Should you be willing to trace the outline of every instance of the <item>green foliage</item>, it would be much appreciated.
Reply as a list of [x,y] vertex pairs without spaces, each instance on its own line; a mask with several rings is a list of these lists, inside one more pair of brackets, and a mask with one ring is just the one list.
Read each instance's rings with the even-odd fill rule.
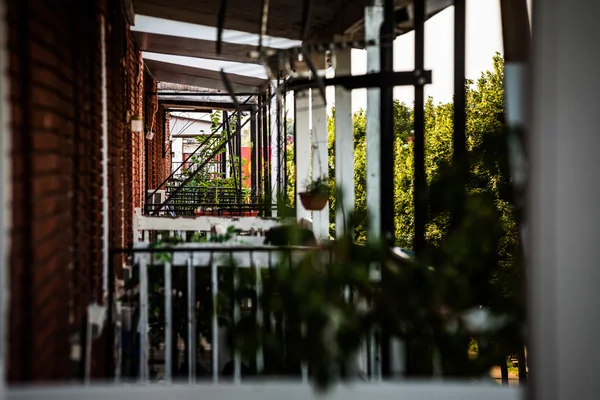
[[[522,345],[523,304],[522,263],[514,195],[510,184],[506,143],[507,131],[504,124],[503,61],[497,54],[493,60],[493,70],[483,73],[477,81],[467,81],[467,152],[468,174],[464,183],[465,193],[459,192],[461,178],[452,162],[453,107],[451,103],[435,104],[432,98],[427,99],[425,106],[425,165],[428,187],[428,219],[426,229],[427,250],[411,262],[401,262],[378,253],[372,242],[362,247],[349,242],[337,241],[331,248],[341,259],[340,265],[331,265],[319,276],[319,263],[310,260],[304,267],[294,265],[282,285],[299,285],[287,287],[290,298],[285,300],[286,312],[313,323],[307,330],[323,336],[329,323],[325,315],[338,314],[340,324],[348,329],[332,339],[341,350],[335,354],[328,353],[334,346],[314,337],[298,344],[306,354],[309,347],[321,358],[307,360],[317,372],[317,382],[324,382],[340,375],[331,369],[331,364],[343,364],[343,355],[351,354],[367,327],[379,326],[385,322],[393,325],[397,336],[435,346],[442,356],[445,374],[477,376],[495,363],[499,358]],[[396,101],[394,105],[395,115],[395,205],[396,245],[410,249],[414,239],[413,171],[412,112],[407,105]],[[355,239],[364,243],[367,237],[366,178],[366,112],[360,110],[354,114],[355,176]],[[438,312],[443,309],[455,317],[462,312],[481,305],[488,307],[495,313],[511,315],[514,323],[500,332],[494,332],[473,342],[471,333],[461,327],[453,335],[441,329],[448,320]],[[379,262],[388,270],[382,291],[374,293],[363,280],[353,281],[351,286],[357,286],[361,297],[372,299],[374,311],[358,316],[353,307],[345,307],[339,297],[348,281],[372,262]],[[329,185],[335,185],[334,128],[335,109],[328,121],[329,134]],[[463,218],[452,225],[451,217],[458,204],[463,211]],[[466,360],[467,349],[476,347],[480,356],[475,360]],[[334,221],[335,191],[330,189],[331,222]],[[337,275],[338,268],[343,270],[343,274]]]
[[[226,144],[229,138],[224,129],[222,134],[209,139],[209,135],[196,137],[197,142],[201,145],[200,149],[191,157],[190,162],[194,167],[183,172],[185,177],[193,176],[187,186],[194,187],[234,188],[235,188],[235,179],[240,182],[240,176],[231,176],[227,178],[219,176],[212,172],[210,163],[203,165],[206,161],[217,156],[217,155],[227,153]],[[229,168],[235,168],[236,171],[242,170],[241,182],[246,182],[247,175],[245,166],[248,161],[242,158],[229,156],[227,162]],[[221,113],[216,111],[210,114],[211,122],[211,131],[216,130],[221,122]],[[235,114],[230,117],[230,124],[232,132],[237,123],[237,118]]]
[[[504,350],[518,343],[518,333],[522,327],[519,319],[508,320],[505,324],[477,331],[477,358],[469,358],[467,350],[475,348],[472,338],[475,331],[462,318],[468,310],[478,309],[479,300],[470,295],[469,284],[487,285],[484,280],[472,280],[474,275],[464,269],[471,258],[478,264],[490,251],[485,238],[459,255],[455,253],[447,259],[440,259],[441,250],[432,250],[430,255],[409,260],[395,256],[383,243],[358,244],[348,235],[307,253],[293,261],[283,252],[282,262],[258,299],[260,307],[276,316],[285,316],[286,326],[285,338],[272,331],[267,322],[249,318],[233,326],[233,342],[241,353],[250,357],[255,354],[259,346],[272,356],[285,354],[287,363],[299,364],[304,361],[308,366],[312,380],[319,389],[325,389],[349,373],[347,368],[368,333],[386,326],[390,333],[411,343],[417,342],[435,349],[441,357],[444,375],[448,377],[483,376],[497,361]],[[381,266],[384,279],[379,282],[370,279],[369,268],[373,263]],[[491,222],[480,213],[469,226],[478,229]],[[348,301],[345,296],[346,288],[351,288],[353,301]],[[505,310],[492,310],[492,316],[503,315]],[[238,301],[246,295],[239,291],[234,297]],[[243,286],[252,288],[253,276]],[[362,301],[368,302],[369,308],[359,306]]]
[[306,188],[306,192],[316,194],[328,194],[330,190],[328,181],[326,177],[319,177],[312,180],[307,183]]
[[[270,365],[280,365],[282,354],[287,363],[307,362],[313,381],[322,389],[347,375],[348,363],[369,332],[385,326],[391,334],[424,348],[435,349],[441,358],[444,375],[450,377],[480,377],[500,360],[523,344],[524,304],[521,277],[523,267],[513,197],[508,170],[506,131],[503,119],[503,65],[501,57],[495,56],[492,70],[482,74],[476,82],[467,82],[467,161],[469,166],[464,193],[459,192],[461,177],[452,161],[452,104],[436,104],[430,97],[425,104],[426,134],[426,169],[428,193],[427,249],[410,261],[394,255],[381,243],[365,242],[368,212],[366,208],[366,160],[365,113],[361,110],[354,115],[356,210],[348,224],[356,227],[355,238],[350,234],[292,261],[292,257],[282,257],[282,264],[270,271],[258,300],[265,318],[285,316],[286,326],[285,340],[270,329],[268,320],[258,321],[251,316],[233,325],[231,317],[232,304],[248,297],[256,281],[254,273],[241,274],[238,290],[230,296],[220,295],[218,305],[212,305],[225,325],[231,327],[231,341],[243,354],[251,358],[261,346]],[[411,249],[414,235],[412,113],[406,105],[395,101],[395,201],[396,245]],[[465,321],[464,314],[483,305],[495,316],[510,316],[502,326],[475,332]],[[329,185],[320,177],[320,189],[330,192],[330,202],[335,208],[335,170],[333,150],[335,146],[334,109],[329,120]],[[369,266],[380,265],[384,279],[376,283],[369,278]],[[451,219],[458,203],[461,207],[463,218],[456,222]],[[343,293],[349,286],[356,303],[347,302]],[[478,357],[472,359],[468,357],[468,349],[477,350]],[[369,301],[369,308],[356,307],[358,301]],[[228,273],[238,273],[232,265]],[[331,255],[323,258],[322,250]],[[205,307],[203,321],[209,311]],[[426,355],[421,361],[427,363]]]

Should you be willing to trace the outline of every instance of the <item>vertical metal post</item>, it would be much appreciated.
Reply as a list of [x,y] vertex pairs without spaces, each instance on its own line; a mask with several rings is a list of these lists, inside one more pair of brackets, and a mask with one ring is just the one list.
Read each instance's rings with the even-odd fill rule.
[[[394,246],[395,238],[394,209],[394,149],[395,137],[393,95],[394,85],[385,83],[380,86],[380,135],[381,139],[380,154],[381,165],[380,186],[380,212],[382,237],[390,246]],[[385,18],[381,27],[380,42],[380,67],[381,73],[393,73],[393,40],[395,24],[394,0],[384,0],[384,12]]]
[[[414,123],[414,180],[415,184],[414,193],[415,230],[414,245],[414,250],[418,255],[424,249],[425,243],[425,228],[427,217],[425,162],[425,131],[424,108],[424,84],[417,84],[415,88]],[[414,0],[415,61],[415,73],[418,76],[422,74],[424,70],[424,34],[425,0]]]
[[212,372],[213,382],[217,383],[219,379],[219,372],[220,368],[219,363],[219,330],[217,310],[218,287],[218,271],[216,262],[211,258],[210,266],[211,270],[211,285],[212,307],[212,338],[211,342],[212,362]]
[[[380,183],[380,217],[381,237],[391,247],[395,244],[394,181],[394,146],[395,140],[393,94],[393,85],[383,81],[380,87],[380,144],[380,158],[381,162]],[[395,30],[395,19],[394,0],[384,0],[384,20],[380,32],[380,69],[382,74],[393,72],[393,38]],[[382,373],[384,377],[389,377],[391,373],[390,346],[390,332],[388,327],[382,326]],[[384,282],[386,278],[382,270],[382,279]]]
[[[262,272],[261,268],[256,266],[254,262],[253,253],[250,253],[250,257],[251,265],[255,270],[256,275],[255,280],[256,311],[256,321],[258,326],[261,326],[263,323],[263,311],[261,305],[261,298],[263,289],[262,284]],[[263,348],[259,347],[257,351],[256,358],[256,371],[259,375],[263,372],[264,368],[264,355]]]
[[467,181],[468,167],[466,157],[466,105],[465,82],[465,51],[466,29],[465,25],[466,19],[466,4],[465,0],[454,0],[454,105],[453,126],[454,124],[453,139],[453,162],[458,173],[457,179],[461,189],[459,193],[459,198],[454,201],[455,207],[453,211],[452,220],[454,226],[457,226],[460,222],[464,213],[463,207],[464,201],[463,201],[465,186]]
[[239,180],[239,185],[238,190],[236,194],[236,203],[241,203],[241,191],[244,185],[242,165],[242,120],[243,114],[238,111],[237,113],[236,130],[236,144],[237,160],[237,164]]
[[[227,154],[227,148],[226,145],[220,156],[221,158],[221,173],[223,178],[227,178],[228,177],[227,162],[228,157]],[[226,115],[226,111],[224,109],[221,113],[221,133],[220,131],[221,138],[224,137],[226,130],[226,122],[224,121],[227,121]]]
[[[308,374],[309,370],[308,369],[308,365],[306,361],[302,361],[301,366],[301,379],[302,383],[307,383],[309,378]],[[306,335],[306,326],[303,322],[301,325],[301,334],[304,338]]]
[[[239,299],[238,300],[237,295],[239,284],[239,278],[237,269],[234,265],[233,270],[234,304],[233,313],[233,320],[235,325],[239,324],[241,313]],[[239,350],[234,349],[234,383],[241,383],[241,358]]]
[[287,150],[287,85],[288,84],[284,83],[283,94],[282,98],[283,102],[282,107],[282,140],[281,159],[280,164],[282,168],[282,185],[283,189],[282,193],[287,200],[288,181]]
[[296,101],[297,92],[293,91],[293,103],[294,107],[293,114],[293,151],[293,157],[294,173],[293,180],[294,190],[292,204],[296,211],[296,215],[298,215],[297,206],[298,208],[298,180],[297,176],[298,172],[297,162],[298,158],[297,149],[297,134],[298,130],[297,117],[298,114],[297,109],[297,99]]
[[[239,130],[237,127],[238,126],[236,123],[236,130],[234,134],[232,134],[232,130],[228,115],[225,110],[223,113],[226,122],[227,134],[227,142],[229,150],[231,156],[230,161],[231,161],[230,170],[233,176],[234,180],[234,185],[236,189],[238,188],[237,181],[237,172],[236,161],[240,161],[237,152],[237,148],[236,141]],[[239,112],[238,117],[239,119]],[[241,175],[240,180],[241,182]]]
[[263,96],[262,94],[258,96],[257,123],[257,150],[256,148],[257,156],[257,195],[256,202],[260,201],[263,190],[263,184],[262,180],[263,172],[263,148],[262,131],[263,133],[262,122],[263,121],[262,114]]
[[[417,256],[421,255],[425,247],[425,230],[427,218],[427,188],[425,170],[425,126],[424,103],[424,89],[425,79],[421,79],[415,87],[414,120],[414,244],[414,250]],[[415,64],[415,73],[417,77],[422,76],[424,69],[424,40],[425,0],[414,0]],[[408,340],[406,352],[406,375],[413,376],[427,374],[432,367],[430,360],[428,348]]]
[[190,384],[194,383],[196,379],[196,307],[195,284],[195,268],[193,254],[191,254],[187,260],[187,265],[188,300],[187,298],[188,320],[188,376]]
[[[148,334],[148,265],[145,258],[142,259],[139,264],[140,272],[140,355],[139,378],[142,383],[147,382],[149,377],[148,370],[149,339]],[[132,330],[136,328],[132,326]]]
[[251,194],[252,202],[256,204],[257,186],[257,177],[258,173],[257,166],[257,119],[256,117],[257,109],[258,108],[254,107],[251,112],[250,117],[251,120],[250,125],[250,133],[251,147],[250,151],[251,155],[250,163],[251,185]]
[[263,155],[264,171],[264,190],[263,194],[265,203],[268,204],[269,208],[266,216],[271,216],[271,183],[270,152],[271,144],[269,131],[270,123],[270,92],[268,89],[265,98],[265,102],[266,104],[263,109],[263,149],[264,157]]
[[172,346],[173,342],[172,337],[173,324],[172,309],[172,266],[170,262],[166,262],[164,268],[164,273],[165,287],[164,291],[165,301],[165,355],[165,381],[169,383],[172,379]]
[[116,377],[117,375],[115,369],[115,351],[120,351],[115,348],[115,336],[116,328],[114,311],[116,306],[115,289],[115,275],[114,264],[115,254],[109,251],[108,262],[108,266],[107,270],[108,274],[107,313],[107,320],[106,327],[107,331],[106,340],[106,355],[105,374],[106,378]]
[[282,142],[281,133],[281,125],[282,103],[282,96],[279,89],[281,82],[281,72],[278,76],[277,81],[276,109],[276,143],[277,151],[276,155],[277,159],[277,173],[276,177],[277,181],[276,188],[276,198],[279,198],[282,192],[282,177],[281,170],[282,172],[281,157]]
[[[528,225],[527,208],[525,203],[529,171],[525,148],[528,131],[526,118],[529,104],[528,100],[527,85],[529,70],[530,46],[531,30],[526,0],[508,0],[500,2],[505,63],[504,72],[505,121],[509,129],[507,139],[509,163],[511,176],[520,235],[520,244],[524,249],[522,257],[527,261]],[[524,385],[527,381],[527,362],[524,344],[518,349],[519,365],[519,383]],[[528,278],[527,269],[522,275],[522,286],[524,293]],[[526,295],[524,300],[525,308],[524,313],[528,312]]]
[[[280,160],[279,155],[280,148],[279,144],[280,122],[280,105],[281,95],[278,89],[278,81],[270,81],[270,87],[272,95],[270,102],[269,124],[270,132],[269,142],[270,148],[270,158],[269,156],[271,178],[270,195],[270,200],[272,204],[276,204],[281,188],[281,169],[279,163]],[[276,216],[277,212],[276,209],[271,211],[271,216]]]

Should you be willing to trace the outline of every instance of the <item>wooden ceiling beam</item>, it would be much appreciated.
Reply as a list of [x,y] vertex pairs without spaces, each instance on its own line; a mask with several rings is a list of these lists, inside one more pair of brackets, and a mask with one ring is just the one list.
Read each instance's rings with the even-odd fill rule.
[[321,29],[313,29],[308,36],[305,42],[310,43],[328,42],[333,40],[336,35],[341,35],[352,26],[358,22],[364,20],[365,7],[369,6],[373,4],[373,0],[346,0],[337,11],[333,19]]
[[244,63],[260,64],[260,61],[249,56],[250,52],[256,49],[255,46],[235,44],[224,42],[222,45],[222,54],[216,54],[216,46],[214,41],[173,36],[143,32],[134,32],[137,41],[142,51],[165,54],[217,60]]

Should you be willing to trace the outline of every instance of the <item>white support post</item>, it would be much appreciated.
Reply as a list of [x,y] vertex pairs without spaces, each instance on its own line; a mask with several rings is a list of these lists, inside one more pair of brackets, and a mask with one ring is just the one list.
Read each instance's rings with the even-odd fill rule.
[[[355,202],[354,175],[354,148],[351,91],[348,90],[338,85],[335,90],[335,165],[336,187],[341,189],[343,197],[341,201],[336,201],[336,234],[338,238],[345,234],[347,229],[348,217],[354,210]],[[335,55],[336,59],[335,68],[336,75],[351,75],[351,49],[344,49],[337,51]]]
[[531,167],[528,208],[530,221],[529,260],[529,350],[532,371],[527,391],[532,393],[531,399],[596,399],[600,390],[600,381],[594,372],[600,358],[600,348],[598,344],[600,309],[598,240],[600,233],[598,195],[600,160],[598,153],[600,146],[598,100],[600,58],[598,50],[600,3],[583,0],[535,0],[533,4],[532,65],[531,78],[533,82],[530,138],[528,142]]
[[[367,147],[366,154],[367,160],[366,199],[369,222],[367,240],[377,240],[380,236],[381,231],[380,214],[381,203],[380,198],[380,173],[381,169],[380,158],[380,89],[371,87],[367,91],[366,131]],[[381,0],[374,0],[374,5],[365,8],[365,41],[379,40],[381,26],[384,19],[384,12]],[[369,339],[371,371],[371,379],[377,381],[382,380],[381,359],[381,348],[376,337],[377,332],[372,332]],[[366,48],[367,54],[367,73],[380,72],[379,45],[375,44]],[[380,274],[378,266],[372,265],[371,274],[374,279],[379,279]]]
[[[295,126],[296,126],[295,145],[295,153],[296,163],[295,167],[296,177],[296,189],[297,193],[305,191],[307,182],[310,180],[311,160],[310,125],[310,91],[295,91],[294,96]],[[299,196],[296,194],[296,219],[298,222],[304,219],[311,220],[311,212],[307,210],[303,207]]]
[[[366,195],[367,209],[369,216],[369,225],[367,239],[374,240],[380,236],[381,229],[380,216],[380,209],[381,205],[380,196],[380,172],[381,168],[380,161],[380,90],[377,88],[368,88],[367,95],[366,128],[367,148],[366,152],[367,162]],[[365,37],[366,41],[374,40],[378,41],[380,33],[380,28],[384,18],[383,6],[380,1],[375,1],[376,5],[365,8]],[[367,72],[370,73],[378,72],[380,68],[379,53],[379,44],[375,44],[366,48],[367,54]]]
[[[320,177],[328,178],[328,143],[327,120],[327,109],[326,102],[318,91],[311,89],[311,98],[312,102],[311,106],[312,116],[311,146],[312,154],[312,179],[314,180]],[[317,240],[325,240],[329,238],[329,202],[322,211],[313,211],[313,231]]]

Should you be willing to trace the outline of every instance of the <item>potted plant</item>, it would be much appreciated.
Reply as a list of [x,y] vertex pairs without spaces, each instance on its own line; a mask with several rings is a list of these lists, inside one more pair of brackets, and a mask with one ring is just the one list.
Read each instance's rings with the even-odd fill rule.
[[300,199],[303,206],[306,210],[313,211],[319,211],[324,209],[327,203],[329,196],[329,186],[325,176],[321,176],[309,182],[306,186],[306,191],[299,193]]
[[[251,190],[247,188],[243,188],[243,204],[246,204],[251,205],[252,203],[252,199]],[[241,212],[242,216],[250,216],[254,217],[258,216],[258,212],[257,210],[253,210],[248,207],[248,208],[244,210]]]

